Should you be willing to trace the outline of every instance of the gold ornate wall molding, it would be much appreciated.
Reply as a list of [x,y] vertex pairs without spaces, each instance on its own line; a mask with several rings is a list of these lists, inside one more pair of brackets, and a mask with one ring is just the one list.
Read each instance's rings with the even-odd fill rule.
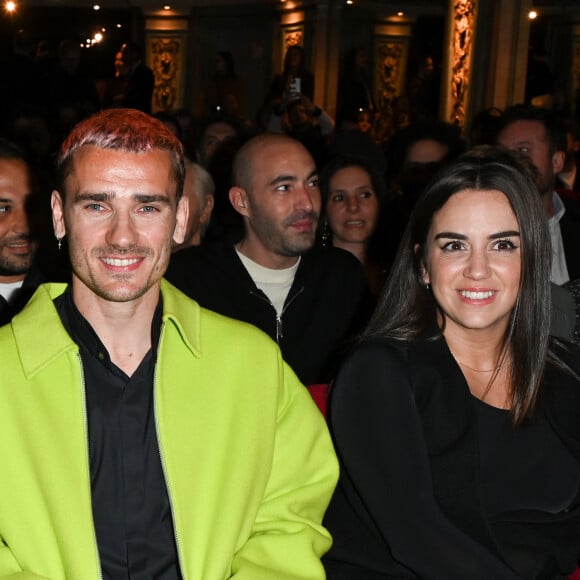
[[153,99],[153,112],[163,111],[168,112],[182,107],[182,95],[183,73],[185,53],[184,46],[185,39],[179,36],[170,36],[158,37],[152,36],[149,40],[149,48],[152,68],[155,80]]
[[153,113],[181,109],[184,105],[184,91],[185,73],[187,69],[187,40],[188,28],[186,19],[149,19],[146,25],[146,60],[149,67],[154,71],[154,89],[152,107]]
[[303,35],[304,31],[302,25],[297,27],[291,27],[284,31],[283,40],[283,48],[285,52],[289,46],[303,46]]
[[377,109],[378,116],[375,120],[375,129],[376,137],[386,141],[393,133],[397,126],[401,101],[400,97],[404,96],[411,27],[410,22],[399,18],[397,22],[384,21],[375,26],[374,52],[373,56],[374,68],[374,98]]
[[446,109],[446,118],[452,123],[464,126],[468,101],[472,68],[474,40],[477,14],[477,0],[451,0],[450,5],[449,26],[448,81],[447,85],[448,91],[445,105]]
[[394,101],[401,93],[403,86],[405,65],[407,50],[407,46],[405,41],[400,39],[381,39],[377,40],[376,53],[375,83],[378,108],[383,111],[390,109]]
[[282,70],[287,48],[294,45],[304,47],[305,25],[304,23],[305,17],[304,11],[300,9],[287,10],[281,14],[280,25],[280,43],[278,56],[280,64],[280,70]]

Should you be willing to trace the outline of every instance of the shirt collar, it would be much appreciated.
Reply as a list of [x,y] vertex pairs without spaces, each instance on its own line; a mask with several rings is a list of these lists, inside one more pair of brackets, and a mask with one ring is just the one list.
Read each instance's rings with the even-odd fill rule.
[[[110,364],[110,358],[109,353],[93,328],[80,312],[74,302],[71,285],[69,285],[64,293],[54,300],[56,308],[58,312],[64,327],[78,345],[83,347],[94,356],[106,364]],[[155,355],[160,336],[163,310],[161,292],[160,297],[154,313],[151,330],[151,341],[153,354]]]
[[549,223],[558,223],[564,214],[565,212],[565,207],[563,202],[559,195],[555,191],[552,194],[552,202],[554,210],[553,216],[549,218]]

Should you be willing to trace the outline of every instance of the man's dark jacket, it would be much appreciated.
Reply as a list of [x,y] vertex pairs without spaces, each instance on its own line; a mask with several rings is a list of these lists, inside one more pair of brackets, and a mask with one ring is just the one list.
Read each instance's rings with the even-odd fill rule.
[[564,203],[566,210],[560,221],[560,226],[566,262],[570,280],[575,280],[580,278],[580,200],[560,195]]
[[232,244],[216,243],[182,250],[173,255],[166,277],[169,281],[206,308],[255,325],[279,343],[284,358],[305,385],[327,382],[347,342],[366,320],[369,309],[369,295],[363,269],[357,259],[347,252],[333,247],[312,249],[302,256],[280,320],[266,295],[259,290],[240,260]]
[[22,310],[32,296],[39,285],[45,281],[45,277],[34,264],[27,274],[20,289],[15,293],[9,303],[0,295],[0,326],[6,324],[12,320],[12,318]]

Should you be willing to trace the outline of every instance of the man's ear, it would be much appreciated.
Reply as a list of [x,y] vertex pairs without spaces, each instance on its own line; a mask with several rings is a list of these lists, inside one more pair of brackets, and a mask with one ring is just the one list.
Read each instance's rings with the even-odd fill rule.
[[229,191],[229,198],[231,203],[235,210],[243,216],[247,217],[249,214],[248,205],[248,197],[246,192],[243,188],[236,186],[232,186]]
[[66,231],[64,216],[64,201],[60,193],[56,190],[53,190],[51,197],[51,203],[53,227],[56,238],[59,240],[65,237]]
[[182,195],[177,203],[177,208],[175,216],[175,228],[173,231],[173,241],[177,244],[181,244],[184,242],[187,231],[187,219],[189,216],[189,201],[185,195]]
[[552,154],[552,168],[554,175],[559,173],[564,169],[566,155],[564,151],[557,151]]
[[214,206],[214,195],[205,195],[205,203],[200,213],[200,218],[199,220],[200,224],[205,224],[209,223]]

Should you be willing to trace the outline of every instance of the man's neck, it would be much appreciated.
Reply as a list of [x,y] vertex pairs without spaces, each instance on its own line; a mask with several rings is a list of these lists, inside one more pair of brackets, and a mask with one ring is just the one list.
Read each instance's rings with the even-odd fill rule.
[[245,237],[234,247],[242,254],[263,267],[278,270],[290,268],[297,262],[299,256],[285,256],[269,251],[259,244],[253,243]]
[[0,295],[6,302],[10,303],[15,294],[17,294],[22,286],[23,282],[22,280],[18,280],[14,282],[6,282],[0,280]]
[[151,347],[151,327],[155,310],[159,300],[159,285],[153,287],[144,295],[137,299],[126,302],[116,302],[99,297],[91,291],[79,281],[73,278],[73,299],[77,308],[91,326],[100,339],[107,350],[112,362],[129,376],[133,374]]
[[548,219],[554,215],[555,211],[553,200],[553,191],[551,190],[542,195],[542,199],[545,213]]
[[25,274],[11,275],[0,275],[0,284],[14,284],[18,282],[23,282],[26,276],[26,272]]

